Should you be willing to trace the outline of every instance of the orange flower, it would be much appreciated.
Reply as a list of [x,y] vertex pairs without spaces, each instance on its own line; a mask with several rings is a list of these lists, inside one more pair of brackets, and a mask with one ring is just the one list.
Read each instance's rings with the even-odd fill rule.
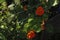
[[36,11],[36,15],[41,16],[44,14],[44,10],[42,6],[39,6]]
[[35,32],[34,31],[30,31],[29,33],[28,31],[27,38],[30,39],[31,39],[35,37]]

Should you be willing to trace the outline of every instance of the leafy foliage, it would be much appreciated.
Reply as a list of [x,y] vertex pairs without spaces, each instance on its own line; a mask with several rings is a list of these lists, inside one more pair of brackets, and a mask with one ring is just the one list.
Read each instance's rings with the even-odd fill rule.
[[[18,0],[14,0],[12,4],[11,2],[11,4],[7,6],[8,3],[4,0],[0,0],[0,35],[1,36],[3,37],[2,38],[2,40],[13,40],[21,38],[21,39],[26,38],[27,40],[26,36],[28,31],[31,30],[35,30],[36,33],[39,33],[41,31],[41,27],[40,27],[42,22],[40,22],[44,19],[47,19],[48,17],[48,11],[47,13],[48,10],[53,4],[55,0],[48,0],[48,2],[47,2],[44,0],[34,0],[24,1],[24,2],[22,1]],[[43,6],[44,10],[45,10],[45,14],[43,16],[39,16],[41,17],[35,15],[35,11],[38,6]],[[29,10],[25,11],[23,9],[23,5],[27,5],[27,9]],[[24,4],[25,1],[26,2],[29,4]],[[37,3],[35,2],[37,1]],[[0,37],[0,40],[1,38],[1,37]],[[32,6],[33,6],[33,7],[32,8]],[[6,34],[7,34],[7,35],[6,36]]]

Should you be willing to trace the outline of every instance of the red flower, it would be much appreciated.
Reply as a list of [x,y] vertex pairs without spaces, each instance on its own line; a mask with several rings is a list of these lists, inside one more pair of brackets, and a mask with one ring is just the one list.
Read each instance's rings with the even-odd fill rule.
[[28,31],[27,38],[30,39],[31,39],[35,37],[35,32],[34,31],[30,31],[29,33]]
[[44,10],[43,7],[39,6],[36,11],[36,15],[41,16],[44,14]]

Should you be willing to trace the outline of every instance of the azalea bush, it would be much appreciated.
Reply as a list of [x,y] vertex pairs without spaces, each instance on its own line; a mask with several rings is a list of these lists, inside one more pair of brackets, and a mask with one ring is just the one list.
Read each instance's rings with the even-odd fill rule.
[[52,6],[54,6],[58,4],[58,0],[12,0],[14,1],[10,0],[13,2],[8,5],[8,2],[5,0],[0,0],[0,40],[31,40],[37,35],[34,33],[39,33],[40,31],[46,29],[43,27],[46,27],[41,25],[44,25],[44,21],[47,21],[49,13],[50,13],[49,10],[51,7]]

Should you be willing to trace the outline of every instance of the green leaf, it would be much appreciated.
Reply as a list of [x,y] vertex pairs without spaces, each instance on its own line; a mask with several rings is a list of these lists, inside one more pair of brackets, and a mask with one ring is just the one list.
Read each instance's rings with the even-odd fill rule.
[[0,3],[5,2],[5,0],[0,0]]
[[7,40],[3,34],[1,32],[0,35],[0,40]]
[[14,1],[16,5],[20,5],[20,0],[14,0]]
[[34,18],[29,18],[28,21],[29,24],[33,19]]
[[48,7],[49,8],[54,4],[55,0],[48,0],[48,2],[46,3]]
[[43,13],[45,14],[41,17],[44,19],[47,19],[49,14],[50,13]]
[[15,16],[16,15],[11,13],[7,11],[6,10],[6,15],[5,16],[7,20],[8,23],[10,23],[13,19]]
[[21,24],[20,26],[18,20],[16,23],[16,28],[17,30],[21,28]]
[[14,9],[15,4],[11,4],[7,7],[11,10],[15,10]]
[[31,24],[30,23],[26,23],[24,26],[23,30],[26,32],[27,32],[27,30],[30,26]]
[[38,34],[41,30],[40,26],[38,24],[34,24],[36,25],[33,25],[31,29],[35,30]]
[[51,8],[55,1],[56,0],[51,0],[45,1],[47,0],[41,0],[41,5],[46,9],[47,9]]

